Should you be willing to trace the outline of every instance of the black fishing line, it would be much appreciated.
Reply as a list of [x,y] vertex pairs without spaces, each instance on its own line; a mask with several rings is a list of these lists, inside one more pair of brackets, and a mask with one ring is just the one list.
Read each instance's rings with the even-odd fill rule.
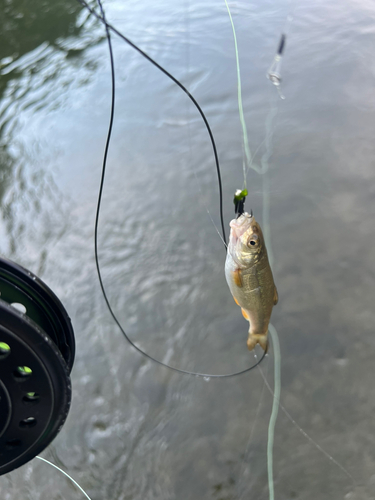
[[[111,306],[105,290],[101,274],[98,253],[98,226],[107,160],[113,125],[115,105],[115,68],[110,30],[116,33],[174,81],[182,88],[193,101],[203,117],[211,138],[214,150],[216,163],[218,171],[220,198],[220,205],[222,210],[222,195],[220,171],[215,144],[212,133],[203,112],[191,94],[187,91],[183,85],[140,49],[109,24],[106,20],[104,11],[101,0],[97,0],[101,12],[101,16],[88,6],[84,0],[76,0],[85,7],[99,20],[104,24],[109,48],[111,69],[111,104],[110,121],[106,141],[105,149],[102,166],[102,172],[99,190],[95,221],[94,239],[95,243],[95,262],[101,290],[109,311],[112,317],[127,341],[141,354],[152,361],[171,370],[181,373],[200,377],[211,378],[227,378],[247,373],[261,363],[266,354],[265,351],[257,363],[241,371],[228,374],[206,374],[188,371],[173,367],[156,359],[141,349],[130,339],[117,318]],[[222,217],[222,225],[224,240],[225,235]]]
[[226,247],[226,238],[223,213],[223,199],[221,175],[217,150],[215,141],[207,119],[203,111],[198,103],[192,95],[182,83],[135,44],[131,40],[126,37],[113,26],[106,21],[103,9],[100,5],[102,16],[101,16],[87,4],[85,0],[76,0],[105,25],[108,39],[108,31],[110,30],[117,34],[121,38],[167,76],[187,94],[199,112],[204,122],[210,137],[213,149],[218,179],[219,191],[220,219],[223,238]]

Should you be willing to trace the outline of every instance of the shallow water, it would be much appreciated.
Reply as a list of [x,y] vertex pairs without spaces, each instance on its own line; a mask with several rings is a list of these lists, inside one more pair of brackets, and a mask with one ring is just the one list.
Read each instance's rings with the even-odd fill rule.
[[[214,499],[218,500],[267,499],[266,443],[272,400],[257,369],[236,379],[206,380],[173,373],[144,359],[127,344],[107,311],[98,285],[93,252],[93,225],[110,104],[110,65],[103,30],[74,1],[34,2],[32,9],[19,1],[6,2],[0,28],[0,201],[1,207],[0,252],[35,272],[57,293],[69,312],[76,332],[77,354],[72,376],[73,394],[72,408],[62,432],[43,455],[71,474],[94,500]],[[282,403],[304,431],[350,472],[355,484],[309,442],[280,411],[273,450],[276,499],[375,499],[374,330],[374,127],[375,109],[373,49],[375,34],[375,8],[371,2],[258,2],[241,0],[230,4],[239,44],[245,117],[253,153],[265,138],[267,117],[278,106],[272,125],[272,150],[268,172],[273,269],[280,299],[271,319],[279,334],[282,353]],[[206,212],[207,207],[219,226],[217,181],[212,151],[202,120],[181,90],[122,41],[114,37],[117,86],[116,112],[99,228],[99,254],[105,287],[119,320],[134,341],[153,356],[183,369],[215,373],[228,373],[246,368],[253,359],[246,349],[247,325],[230,295],[224,277],[224,248]],[[187,85],[206,113],[217,143],[223,176],[226,225],[232,217],[232,192],[242,184],[241,130],[238,116],[236,70],[231,28],[224,2],[186,0],[150,2],[113,0],[105,3],[108,20]],[[0,479],[1,499],[82,499],[82,495],[63,476],[45,464],[34,461]],[[282,68],[284,102],[265,77],[288,14],[294,10]],[[250,170],[248,206],[261,221],[263,212],[263,178]],[[273,352],[261,367],[272,382]]]

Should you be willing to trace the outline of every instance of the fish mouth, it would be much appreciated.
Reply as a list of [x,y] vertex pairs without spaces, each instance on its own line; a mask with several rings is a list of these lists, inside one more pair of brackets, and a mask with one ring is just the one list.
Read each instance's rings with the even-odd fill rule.
[[253,221],[254,217],[246,212],[242,214],[241,215],[241,216],[236,219],[234,219],[230,222],[231,232],[231,239],[234,244],[235,244],[242,235],[246,232]]

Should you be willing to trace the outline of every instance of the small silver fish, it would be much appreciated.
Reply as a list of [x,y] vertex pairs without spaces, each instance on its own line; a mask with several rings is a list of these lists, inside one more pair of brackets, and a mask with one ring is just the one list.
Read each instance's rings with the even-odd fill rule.
[[253,350],[257,343],[267,352],[268,346],[267,336],[269,323],[273,307],[278,301],[278,294],[274,281],[261,228],[252,215],[244,213],[237,219],[233,219],[230,223],[231,230],[225,266],[225,273],[227,282],[235,301],[241,308],[242,314],[250,322],[247,344],[249,350]]

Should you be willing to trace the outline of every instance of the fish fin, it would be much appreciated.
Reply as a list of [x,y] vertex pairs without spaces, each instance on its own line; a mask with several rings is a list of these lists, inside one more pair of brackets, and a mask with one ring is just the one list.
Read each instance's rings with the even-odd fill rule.
[[240,305],[238,301],[235,297],[233,297],[235,302],[238,306]]
[[241,271],[238,267],[235,271],[232,271],[232,276],[234,283],[238,286],[236,287],[242,288],[243,286]]
[[249,350],[253,350],[258,342],[261,347],[262,347],[266,354],[268,351],[268,342],[267,333],[265,334],[253,334],[249,333],[249,336],[247,341],[247,345]]
[[249,321],[250,318],[249,317],[245,309],[241,308],[241,311],[244,318]]
[[277,289],[275,285],[274,290],[273,304],[275,305],[277,304],[279,299]]

